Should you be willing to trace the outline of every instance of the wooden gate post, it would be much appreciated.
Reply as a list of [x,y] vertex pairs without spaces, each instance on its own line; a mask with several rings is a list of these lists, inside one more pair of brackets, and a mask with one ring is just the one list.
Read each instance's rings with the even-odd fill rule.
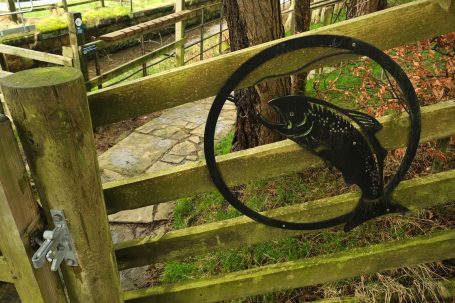
[[[180,21],[175,24],[175,41],[178,41],[184,38],[185,34],[185,25],[184,21]],[[176,48],[176,60],[177,66],[183,66],[184,64],[185,45],[183,43],[180,47]],[[176,0],[175,7],[175,12],[179,12],[184,10],[185,8],[185,0]]]
[[0,80],[0,84],[28,159],[41,201],[48,215],[50,209],[62,209],[68,221],[68,227],[74,243],[78,264],[76,268],[62,263],[61,267],[71,302],[115,303],[123,301],[120,287],[119,276],[110,233],[102,189],[84,81],[80,72],[74,68],[62,67],[51,67],[22,71]]
[[86,57],[81,49],[85,43],[85,30],[82,24],[82,17],[80,12],[68,12],[67,15],[70,46],[72,50],[73,54],[73,66],[81,71],[83,75],[85,81],[89,80],[88,70]]
[[38,206],[34,199],[32,191],[27,174],[10,121],[6,116],[0,114],[0,230],[0,248],[10,268],[12,278],[10,282],[13,282],[23,303],[63,303],[67,302],[58,274],[50,271],[49,264],[40,270],[34,270],[31,263],[33,252],[30,245],[32,235],[44,226],[39,213]]

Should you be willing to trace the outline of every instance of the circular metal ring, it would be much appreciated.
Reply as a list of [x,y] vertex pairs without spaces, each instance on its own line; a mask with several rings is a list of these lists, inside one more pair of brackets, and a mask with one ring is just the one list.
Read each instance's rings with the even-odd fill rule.
[[409,169],[418,148],[421,128],[420,115],[420,106],[414,89],[410,81],[400,66],[387,55],[376,47],[355,38],[335,35],[310,35],[286,40],[268,48],[253,56],[240,66],[228,79],[217,95],[209,112],[204,135],[204,149],[207,167],[213,183],[226,200],[240,212],[258,222],[274,227],[293,230],[312,230],[331,227],[346,222],[351,213],[341,215],[331,219],[317,222],[290,222],[267,217],[253,210],[237,199],[227,186],[217,166],[215,157],[214,144],[215,128],[222,109],[231,92],[235,89],[248,74],[266,62],[278,56],[294,51],[307,48],[322,47],[347,50],[354,54],[368,57],[376,62],[396,80],[403,93],[409,111],[410,129],[406,152],[395,174],[384,189],[384,194],[390,196],[406,174]]

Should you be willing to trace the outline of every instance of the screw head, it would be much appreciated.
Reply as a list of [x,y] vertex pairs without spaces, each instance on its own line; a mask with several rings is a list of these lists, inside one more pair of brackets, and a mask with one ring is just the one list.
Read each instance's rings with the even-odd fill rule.
[[56,222],[60,222],[64,219],[63,218],[60,214],[55,214],[53,217],[53,218]]

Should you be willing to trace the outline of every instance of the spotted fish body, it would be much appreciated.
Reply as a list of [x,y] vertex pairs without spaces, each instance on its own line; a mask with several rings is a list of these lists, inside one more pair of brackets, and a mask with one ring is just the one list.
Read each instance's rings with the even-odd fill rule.
[[372,218],[390,212],[407,210],[402,207],[391,202],[389,197],[384,197],[383,168],[384,162],[387,152],[380,144],[374,134],[382,128],[380,123],[372,117],[366,114],[341,108],[319,99],[301,96],[287,96],[269,101],[269,104],[279,112],[284,123],[280,124],[271,123],[259,114],[260,121],[266,126],[279,132],[321,158],[338,169],[342,174],[346,183],[358,185],[362,192],[361,198],[351,217],[345,226],[345,230],[349,230]]

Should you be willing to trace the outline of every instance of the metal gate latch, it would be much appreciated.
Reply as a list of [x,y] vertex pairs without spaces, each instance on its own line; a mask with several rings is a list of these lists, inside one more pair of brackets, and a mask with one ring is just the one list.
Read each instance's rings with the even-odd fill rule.
[[63,260],[65,260],[67,265],[72,266],[76,266],[78,265],[73,247],[72,240],[67,227],[66,219],[62,210],[51,209],[51,213],[55,228],[52,230],[46,230],[43,234],[44,242],[40,244],[40,248],[35,253],[32,258],[32,263],[35,268],[40,268],[45,264],[46,260],[51,263],[51,270],[56,271],[58,270]]

